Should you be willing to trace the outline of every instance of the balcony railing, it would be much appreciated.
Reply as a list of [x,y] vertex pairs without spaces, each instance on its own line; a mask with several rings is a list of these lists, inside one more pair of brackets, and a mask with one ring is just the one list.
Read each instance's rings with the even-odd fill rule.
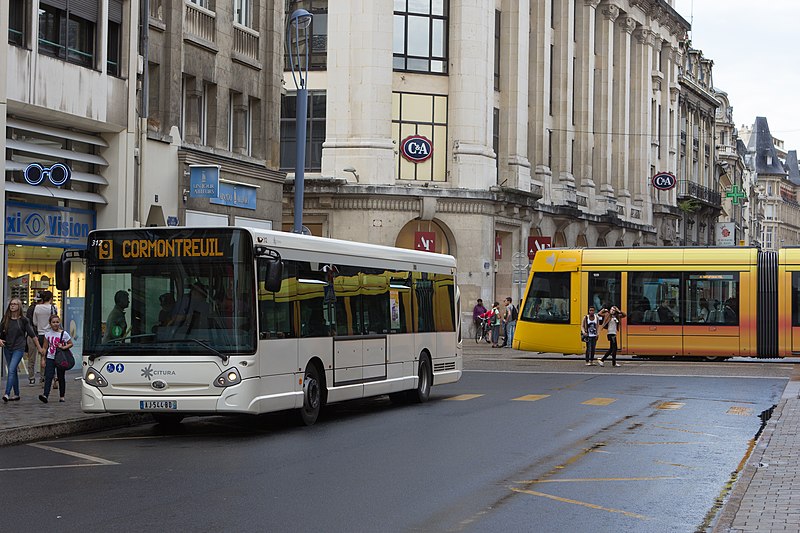
[[204,40],[211,43],[215,43],[215,12],[211,11],[186,0],[184,12],[184,27],[186,33]]
[[698,200],[714,207],[721,208],[721,194],[711,189],[688,180],[679,180],[678,198],[688,198]]
[[259,32],[244,26],[234,23],[234,52],[255,60],[258,60],[259,45]]

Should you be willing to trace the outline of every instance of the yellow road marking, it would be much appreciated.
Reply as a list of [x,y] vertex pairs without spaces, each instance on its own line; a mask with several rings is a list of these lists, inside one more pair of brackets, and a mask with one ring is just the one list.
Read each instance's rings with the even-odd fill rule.
[[598,482],[617,481],[646,481],[672,479],[683,479],[677,476],[653,476],[651,477],[636,477],[604,478],[576,478],[554,479],[529,480],[523,481],[517,481],[514,483],[523,484],[556,483]]
[[686,429],[663,426],[658,425],[654,425],[651,427],[674,431],[700,435],[707,436],[717,437],[717,435],[715,434],[694,431]]
[[471,400],[483,396],[483,394],[461,394],[463,395],[458,395],[453,397],[447,398],[444,400],[458,401],[462,401]]
[[549,397],[551,395],[545,395],[529,394],[531,395],[520,396],[522,397],[515,398],[511,401],[535,401]]
[[674,402],[667,402],[663,402],[659,404],[656,408],[662,410],[676,410],[682,408],[686,403]]
[[746,416],[750,416],[754,410],[751,408],[734,406],[729,408],[726,414],[735,415]]
[[680,445],[697,444],[701,444],[701,442],[693,442],[671,441],[631,441],[623,444],[636,445]]
[[607,406],[616,401],[616,399],[612,398],[594,398],[581,403],[584,405]]
[[565,503],[569,503],[594,509],[601,510],[643,520],[649,520],[649,517],[626,511],[617,509],[603,507],[598,505],[556,496],[535,491],[510,487],[513,492],[522,493],[546,498]]
[[655,460],[654,463],[677,467],[682,468],[690,469],[694,470],[695,468],[696,467],[681,464],[677,463],[671,463],[659,460]]

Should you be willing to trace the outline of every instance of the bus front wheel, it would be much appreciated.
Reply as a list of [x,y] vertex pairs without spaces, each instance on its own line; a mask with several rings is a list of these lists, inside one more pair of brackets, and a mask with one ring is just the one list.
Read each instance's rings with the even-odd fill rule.
[[424,403],[429,399],[432,382],[433,379],[430,358],[426,353],[420,356],[418,371],[418,384],[416,389],[409,391],[409,400],[415,403]]
[[323,386],[318,368],[312,364],[307,367],[304,378],[303,385],[303,405],[300,409],[300,416],[302,423],[308,426],[313,425],[319,416],[323,402]]

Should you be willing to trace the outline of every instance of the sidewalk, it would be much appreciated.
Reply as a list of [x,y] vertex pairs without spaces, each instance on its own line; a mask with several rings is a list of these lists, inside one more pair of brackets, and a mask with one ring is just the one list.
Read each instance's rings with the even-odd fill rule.
[[[20,375],[20,401],[0,402],[0,446],[57,438],[75,434],[144,423],[152,421],[151,416],[144,414],[91,414],[83,413],[80,407],[80,383],[74,379],[80,376],[80,370],[67,371],[66,401],[61,404],[58,400],[58,391],[51,391],[49,403],[44,404],[37,397],[44,392],[40,383],[30,387],[27,374]],[[5,389],[6,380],[3,376],[0,397]]]

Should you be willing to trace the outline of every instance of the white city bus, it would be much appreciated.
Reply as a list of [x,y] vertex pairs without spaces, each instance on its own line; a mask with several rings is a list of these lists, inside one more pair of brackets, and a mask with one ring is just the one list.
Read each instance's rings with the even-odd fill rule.
[[261,413],[297,408],[304,424],[313,424],[326,404],[388,393],[393,400],[427,401],[431,385],[459,381],[462,365],[455,259],[451,256],[257,229],[224,227],[220,228],[154,228],[99,230],[90,233],[86,251],[65,251],[56,268],[58,289],[69,289],[70,261],[83,257],[86,263],[85,313],[83,331],[81,408],[87,412],[150,412],[161,422],[177,422],[188,414]]

